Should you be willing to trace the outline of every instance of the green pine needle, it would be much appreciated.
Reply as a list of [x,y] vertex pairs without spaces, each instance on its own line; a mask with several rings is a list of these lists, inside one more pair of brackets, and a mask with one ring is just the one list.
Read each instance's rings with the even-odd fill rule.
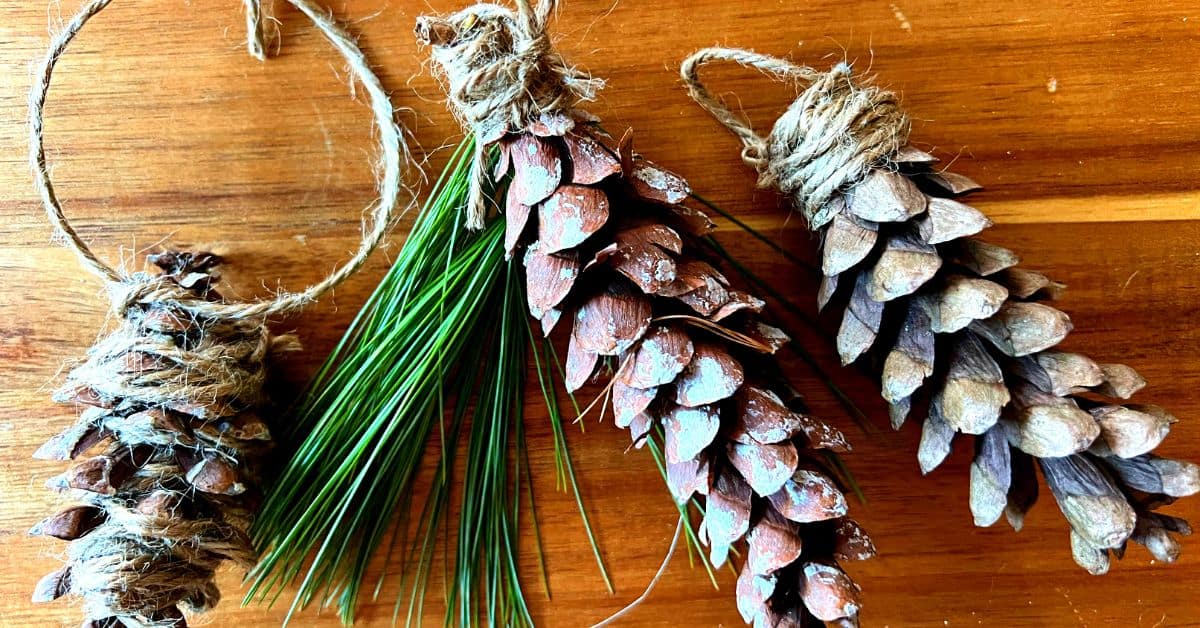
[[[803,345],[798,342],[795,335],[781,323],[776,322],[784,333],[792,339],[787,345],[814,373],[834,396],[852,420],[865,433],[872,434],[878,431],[862,410],[834,380],[830,374]],[[738,272],[748,283],[775,299],[781,306],[823,337],[831,338],[813,317],[762,279],[728,252],[714,236],[708,236],[705,241],[715,253]],[[811,264],[794,256],[783,247],[709,200],[693,192],[692,197],[770,247],[794,264],[815,273],[820,274]],[[836,472],[862,503],[866,503],[866,497],[853,474],[838,455],[827,451],[826,456]]]
[[[458,147],[417,219],[398,258],[290,413],[284,436],[296,449],[267,495],[251,533],[262,559],[247,577],[251,584],[245,599],[275,603],[292,583],[300,583],[284,623],[308,605],[336,606],[343,623],[352,623],[371,559],[382,546],[388,549],[383,573],[367,594],[377,599],[387,578],[396,578],[401,593],[394,608],[394,620],[420,624],[440,531],[449,526],[450,498],[461,501],[454,554],[447,550],[446,624],[532,625],[518,573],[518,544],[522,501],[528,501],[544,588],[549,595],[524,440],[523,413],[527,352],[532,339],[526,322],[524,285],[516,263],[503,260],[503,221],[496,221],[479,233],[468,234],[460,228],[471,173],[472,139]],[[553,395],[545,397],[555,429],[555,463],[563,486],[576,483]],[[414,484],[429,451],[437,454],[428,493],[415,499]],[[606,585],[612,589],[576,487],[575,499]],[[465,477],[454,477],[454,460],[460,452],[466,456]],[[554,388],[539,365],[543,393]]]
[[815,276],[820,277],[820,272],[812,263],[797,257],[785,248],[762,233],[756,230],[707,198],[693,192],[691,197],[731,222],[768,246],[789,261],[798,266],[807,270]]
[[[702,546],[692,521],[691,512],[691,502],[680,504],[670,495],[671,500],[676,506],[681,516],[685,517],[686,525],[683,526],[689,554],[689,561],[694,567],[694,558],[697,554],[701,563],[705,570],[714,589],[719,589],[714,568]],[[664,481],[667,482],[667,472],[662,447],[658,441],[661,436],[656,432],[647,435],[646,445],[649,450]]]
[[[383,572],[368,594],[376,599],[389,577],[399,581],[393,620],[420,625],[440,532],[449,530],[452,496],[461,504],[453,550],[446,549],[446,624],[529,625],[533,623],[519,576],[518,552],[523,504],[527,504],[543,590],[550,597],[523,422],[526,361],[531,354],[552,428],[556,486],[572,493],[602,579],[610,594],[614,589],[584,506],[567,444],[556,392],[564,374],[552,344],[536,336],[526,317],[524,288],[517,263],[503,260],[503,220],[471,235],[461,229],[474,147],[470,138],[458,146],[394,264],[300,398],[280,435],[296,449],[269,492],[251,533],[262,559],[249,575],[247,599],[275,603],[293,583],[299,583],[285,622],[306,605],[336,606],[343,622],[352,624],[372,556],[386,546]],[[414,485],[429,451],[438,452],[427,494],[414,496]],[[689,555],[697,553],[715,587],[716,575],[691,524],[685,529]],[[714,242],[710,244],[752,283],[779,296]],[[659,443],[652,436],[648,446],[665,480],[665,468]],[[698,199],[783,253],[787,252],[705,200]],[[463,478],[454,477],[457,454],[467,456]],[[688,521],[699,503],[676,505]],[[838,459],[830,463],[858,489]],[[828,378],[823,378],[842,401],[849,401]]]
[[[557,403],[554,372],[548,361],[544,363],[538,350],[538,343],[533,333],[532,327],[527,321],[526,328],[530,342],[541,389],[549,414],[554,437],[556,463],[560,463],[559,471],[563,491],[569,485],[573,493],[589,543],[608,592],[614,593],[615,589],[602,558],[598,544],[590,524],[578,485],[572,461],[570,457],[562,424],[561,412]],[[557,366],[561,369],[551,343],[546,339],[543,344]],[[578,406],[572,394],[571,399],[578,415]]]

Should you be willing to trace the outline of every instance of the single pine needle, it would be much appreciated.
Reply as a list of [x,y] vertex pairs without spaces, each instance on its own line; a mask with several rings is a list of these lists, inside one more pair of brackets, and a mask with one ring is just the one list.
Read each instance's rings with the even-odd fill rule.
[[812,263],[797,257],[775,241],[750,226],[705,197],[694,192],[689,195],[694,199],[720,215],[755,238],[759,240],[778,253],[790,262],[810,272],[819,278],[820,272]]
[[655,318],[652,322],[671,320],[678,320],[707,331],[750,349],[762,353],[771,353],[771,347],[739,332],[727,328],[710,320],[691,315],[668,315]]
[[[830,374],[805,347],[798,342],[794,333],[780,323],[775,322],[792,341],[786,344],[810,369],[830,391],[857,426],[865,433],[875,433],[876,429],[861,409],[836,383]],[[710,236],[707,240],[709,244],[718,255],[732,266],[747,281],[773,298],[788,311],[802,320],[807,326],[828,339],[828,335],[819,324],[800,308],[766,283],[749,269],[728,253],[726,249],[714,238]]]

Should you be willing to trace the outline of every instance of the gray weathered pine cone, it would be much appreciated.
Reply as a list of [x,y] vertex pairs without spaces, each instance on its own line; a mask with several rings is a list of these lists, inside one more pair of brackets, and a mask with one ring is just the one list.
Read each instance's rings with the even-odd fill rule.
[[47,484],[82,501],[40,522],[30,532],[70,541],[65,566],[41,579],[32,598],[39,603],[70,594],[82,597],[86,625],[95,628],[123,626],[186,626],[182,610],[209,610],[220,598],[214,579],[215,568],[226,559],[248,568],[256,558],[245,533],[257,501],[258,466],[270,445],[271,435],[254,409],[263,405],[262,386],[269,355],[297,347],[293,336],[271,336],[262,321],[203,320],[178,306],[188,300],[216,301],[214,266],[221,260],[216,255],[171,252],[150,258],[165,271],[159,276],[139,275],[130,290],[151,286],[148,299],[133,298],[119,308],[119,327],[90,350],[87,359],[72,371],[54,399],[83,407],[77,422],[36,451],[35,458],[78,461]]
[[1195,464],[1160,458],[1152,454],[1177,419],[1157,406],[1120,404],[1146,383],[1131,367],[1104,363],[1056,347],[1073,328],[1066,314],[1046,304],[1065,288],[1038,272],[1018,268],[1015,253],[974,237],[991,224],[981,212],[957,200],[980,187],[967,177],[935,168],[936,158],[908,145],[811,215],[810,227],[820,233],[822,282],[818,306],[843,310],[836,348],[845,365],[868,356],[878,373],[894,426],[899,428],[915,406],[928,407],[918,454],[921,471],[927,474],[942,463],[958,433],[975,437],[976,454],[970,470],[970,507],[977,525],[989,526],[1003,516],[1018,530],[1038,495],[1034,468],[1039,466],[1071,529],[1071,548],[1077,563],[1095,575],[1108,571],[1110,554],[1122,556],[1129,539],[1146,546],[1157,559],[1171,563],[1180,551],[1174,535],[1190,533],[1185,521],[1153,512],[1156,507],[1200,490],[1200,471]]

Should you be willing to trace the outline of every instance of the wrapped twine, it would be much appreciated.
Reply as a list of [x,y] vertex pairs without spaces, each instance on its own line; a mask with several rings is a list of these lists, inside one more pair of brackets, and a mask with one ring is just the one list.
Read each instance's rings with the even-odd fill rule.
[[[580,101],[593,101],[605,82],[569,65],[554,48],[548,34],[547,24],[557,5],[556,0],[541,0],[535,5],[528,0],[516,0],[517,11],[493,4],[477,3],[449,16],[420,16],[414,31],[420,43],[430,46],[430,53],[444,82],[451,109],[462,126],[476,135],[475,153],[470,190],[470,209],[466,227],[481,230],[487,213],[484,185],[490,175],[487,168],[487,147],[509,133],[520,133],[537,123],[565,113]],[[609,625],[632,611],[646,599],[661,578],[674,554],[685,521],[681,516],[662,564],[642,594],[618,611],[594,624],[593,628]]]
[[475,154],[470,189],[470,207],[466,226],[470,229],[482,229],[487,211],[484,184],[487,177],[487,146],[509,132],[518,132],[544,116],[562,113],[578,102],[593,100],[605,82],[569,65],[553,47],[546,29],[547,22],[556,7],[556,0],[539,0],[535,6],[530,0],[517,0],[517,12],[495,4],[478,3],[447,17],[420,16],[415,28],[419,41],[430,46],[435,68],[443,79],[452,111],[463,127],[476,135]]
[[[828,73],[794,64],[786,60],[741,49],[708,48],[697,51],[680,66],[682,78],[693,99],[743,141],[742,160],[760,174],[759,186],[765,189],[777,189],[791,198],[814,230],[832,220],[835,209],[829,202],[834,195],[860,181],[873,166],[888,159],[907,143],[911,125],[894,92],[855,82],[849,63],[838,63]],[[776,122],[767,137],[759,136],[746,121],[732,112],[703,85],[698,76],[699,67],[715,61],[729,61],[779,78],[808,84]]]
[[[302,291],[249,302],[225,301],[213,288],[219,256],[176,252],[150,256],[162,273],[125,273],[102,262],[67,221],[49,175],[43,143],[43,111],[54,66],[76,35],[111,0],[94,0],[84,5],[52,40],[30,96],[30,166],[48,218],[85,269],[105,280],[116,328],[92,347],[85,362],[73,369],[55,399],[85,407],[77,422],[37,450],[36,458],[74,459],[107,442],[102,452],[83,459],[48,484],[52,488],[72,491],[82,502],[44,520],[30,532],[71,540],[65,566],[41,580],[33,601],[48,601],[70,593],[82,598],[86,626],[184,626],[183,612],[209,609],[220,599],[213,573],[227,559],[247,569],[256,558],[246,533],[256,507],[260,468],[270,447],[270,430],[255,411],[267,407],[263,387],[271,361],[282,352],[299,349],[295,336],[273,336],[266,325],[271,317],[293,313],[322,296],[359,269],[384,237],[400,199],[402,165],[409,155],[387,94],[353,39],[322,10],[305,0],[290,0],[334,46],[368,94],[380,146],[379,196],[356,253],[321,281]],[[244,0],[251,55],[266,58],[259,0]]]

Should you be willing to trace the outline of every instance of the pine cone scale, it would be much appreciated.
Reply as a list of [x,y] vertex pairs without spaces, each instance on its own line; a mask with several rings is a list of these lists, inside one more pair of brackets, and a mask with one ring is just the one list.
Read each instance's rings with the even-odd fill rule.
[[48,601],[67,594],[81,595],[89,625],[186,625],[181,608],[203,611],[219,599],[213,579],[217,564],[226,559],[248,566],[255,557],[244,529],[251,519],[248,502],[229,498],[251,490],[271,437],[266,425],[251,409],[262,404],[263,363],[273,352],[290,350],[296,343],[289,337],[271,337],[261,321],[202,320],[185,309],[189,300],[210,302],[220,297],[214,290],[216,255],[169,253],[150,257],[165,272],[158,276],[138,275],[130,286],[129,301],[119,306],[121,318],[118,328],[89,351],[88,359],[73,370],[54,399],[84,406],[77,422],[39,448],[36,457],[79,460],[47,484],[82,500],[37,524],[30,533],[68,540],[67,566],[41,580],[34,601]]

